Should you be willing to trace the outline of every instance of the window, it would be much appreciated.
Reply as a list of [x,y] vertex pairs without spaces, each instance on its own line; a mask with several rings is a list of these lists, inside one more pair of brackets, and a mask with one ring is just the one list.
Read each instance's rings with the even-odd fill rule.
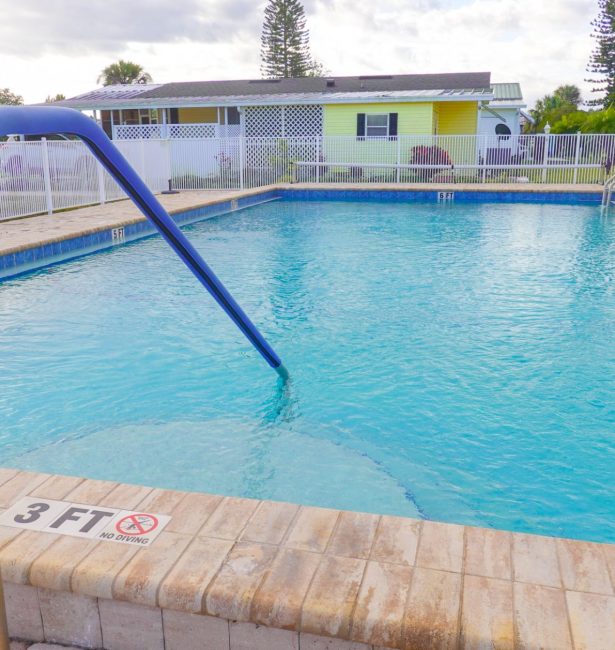
[[365,133],[366,137],[389,137],[389,114],[366,114],[366,131]]
[[357,113],[357,129],[356,134],[359,139],[376,138],[381,138],[396,139],[398,132],[398,113],[383,114],[373,113],[375,114]]

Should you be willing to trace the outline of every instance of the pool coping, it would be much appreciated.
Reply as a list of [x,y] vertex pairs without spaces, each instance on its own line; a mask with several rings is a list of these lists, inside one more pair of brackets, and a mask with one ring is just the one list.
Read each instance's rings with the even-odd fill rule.
[[[55,630],[53,639],[86,647],[101,647],[96,625],[86,628],[72,615],[73,609],[98,612],[122,602],[133,612],[200,617],[209,625],[219,619],[226,625],[247,624],[285,632],[289,648],[300,647],[301,634],[320,639],[333,638],[356,644],[348,650],[391,648],[407,650],[465,647],[527,648],[532,647],[607,648],[615,636],[615,545],[570,540],[385,515],[378,515],[259,500],[168,490],[105,481],[0,468],[0,509],[5,510],[26,496],[170,515],[169,525],[149,547],[0,526],[0,565],[7,592],[9,623],[13,636],[24,636],[24,619],[41,620]],[[72,598],[64,617],[56,602]],[[34,628],[30,638],[41,634]]]
[[[185,192],[180,195],[158,197],[179,225],[184,225],[276,199],[292,198],[300,200],[369,200],[451,202],[451,192],[455,202],[536,202],[538,198],[545,203],[573,203],[585,205],[599,205],[603,186],[593,185],[460,184],[371,184],[277,184],[264,187],[226,192]],[[0,266],[0,280],[119,245],[155,234],[155,229],[130,201],[124,200],[98,206],[92,206],[51,215],[45,215],[0,222]],[[50,236],[50,230],[61,230]]]

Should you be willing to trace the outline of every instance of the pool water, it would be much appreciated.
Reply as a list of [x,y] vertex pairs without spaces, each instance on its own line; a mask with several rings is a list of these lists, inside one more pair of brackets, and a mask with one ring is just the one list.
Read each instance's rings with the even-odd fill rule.
[[160,238],[151,238],[0,283],[0,465],[184,489],[280,500],[615,542],[615,220],[594,207],[515,204],[475,204],[455,205],[277,201],[194,224],[185,231],[284,360],[292,379],[286,388]]

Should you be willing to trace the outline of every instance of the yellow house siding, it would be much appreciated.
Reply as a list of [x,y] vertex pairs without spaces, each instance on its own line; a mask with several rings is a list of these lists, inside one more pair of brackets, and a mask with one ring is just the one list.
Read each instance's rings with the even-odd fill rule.
[[213,107],[206,107],[202,108],[179,108],[179,124],[185,124],[212,123],[217,123],[218,119],[217,108]]
[[357,114],[362,113],[370,114],[387,113],[398,113],[398,135],[432,134],[432,103],[380,103],[378,104],[343,104],[325,105],[324,110],[324,135],[329,136],[356,136],[357,122]]
[[478,114],[478,106],[477,102],[439,102],[434,106],[437,113],[437,133],[441,135],[449,135],[476,134],[477,130]]

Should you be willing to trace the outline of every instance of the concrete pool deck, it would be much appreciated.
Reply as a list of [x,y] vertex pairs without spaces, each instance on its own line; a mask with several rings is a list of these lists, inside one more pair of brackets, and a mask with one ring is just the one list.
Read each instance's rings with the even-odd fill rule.
[[[0,525],[0,564],[6,592],[10,633],[15,639],[112,650],[408,650],[459,648],[613,650],[615,646],[615,545],[591,543],[411,519],[144,487],[96,480],[0,469],[0,511],[5,511],[26,496],[166,515],[172,520],[148,548]],[[56,214],[0,222],[0,258],[50,244],[144,222],[144,218],[128,200]],[[203,191],[160,197],[166,208],[175,213],[259,197],[280,190],[458,191],[583,193],[600,196],[601,186],[489,186],[283,185],[243,191]],[[32,258],[28,263],[35,268],[46,263]]]
[[449,524],[255,500],[167,490],[96,480],[0,469],[0,509],[6,510],[26,496],[91,505],[170,515],[169,523],[149,548],[0,525],[0,563],[5,584],[10,634],[14,638],[112,650],[353,650],[463,648],[612,649],[615,642],[615,545],[582,542]]

